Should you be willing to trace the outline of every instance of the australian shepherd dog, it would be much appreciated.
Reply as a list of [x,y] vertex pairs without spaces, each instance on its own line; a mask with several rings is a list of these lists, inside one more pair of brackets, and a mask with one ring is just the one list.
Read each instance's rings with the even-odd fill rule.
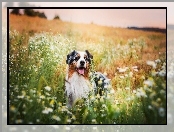
[[[78,51],[74,50],[74,51],[68,54],[67,57],[66,63],[68,64],[67,72],[65,80],[65,91],[67,98],[67,106],[71,108],[76,101],[77,100],[83,98],[87,98],[91,88],[93,88],[95,93],[99,93],[101,96],[102,94],[101,90],[102,91],[105,89],[109,82],[109,80],[106,76],[99,72],[95,72],[95,73],[91,75],[95,77],[94,78],[93,84],[91,84],[90,79],[89,72],[90,74],[90,67],[93,57],[94,56],[90,54],[88,50],[82,51]],[[100,84],[100,85],[102,89],[97,89],[98,85],[99,87],[98,81],[102,82]]]

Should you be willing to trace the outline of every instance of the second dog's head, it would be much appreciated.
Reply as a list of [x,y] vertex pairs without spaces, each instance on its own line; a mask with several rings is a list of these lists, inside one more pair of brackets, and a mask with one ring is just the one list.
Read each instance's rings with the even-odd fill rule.
[[74,50],[74,51],[68,54],[67,57],[66,63],[69,65],[69,69],[72,75],[73,72],[77,72],[79,75],[83,75],[87,77],[89,70],[89,63],[90,65],[92,58],[93,60],[93,56],[90,54],[88,50],[83,51],[85,52],[81,51],[78,51]]

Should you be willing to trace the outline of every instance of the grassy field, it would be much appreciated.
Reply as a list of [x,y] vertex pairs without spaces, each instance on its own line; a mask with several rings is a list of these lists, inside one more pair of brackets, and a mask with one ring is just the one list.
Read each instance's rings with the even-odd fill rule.
[[[151,32],[139,31],[121,28],[107,27],[91,24],[78,24],[67,22],[63,22],[59,20],[49,20],[24,16],[20,16],[10,15],[9,22],[10,29],[9,34],[9,123],[12,124],[166,124],[166,38],[166,34]],[[79,100],[73,110],[66,107],[64,92],[64,83],[66,64],[66,55],[74,50],[89,50],[94,57],[94,69],[108,75],[111,80],[111,87],[109,87],[109,93],[107,97],[101,97],[91,94],[87,100]]]

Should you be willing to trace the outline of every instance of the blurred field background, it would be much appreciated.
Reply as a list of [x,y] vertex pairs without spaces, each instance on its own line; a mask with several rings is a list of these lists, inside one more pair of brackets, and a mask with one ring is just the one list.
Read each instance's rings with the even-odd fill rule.
[[[36,17],[31,17],[23,15],[16,15],[10,14],[9,17],[9,100],[9,123],[12,124],[166,124],[166,57],[166,34],[158,32],[136,30],[124,28],[118,28],[102,26],[94,24],[80,24],[62,21],[59,19],[52,20]],[[94,57],[94,66],[95,70],[106,74],[111,80],[112,87],[108,96],[104,98],[92,95],[89,98],[88,105],[85,105],[81,99],[75,107],[76,108],[70,110],[66,108],[64,93],[64,81],[66,65],[66,55],[73,50],[84,50],[88,49]]]

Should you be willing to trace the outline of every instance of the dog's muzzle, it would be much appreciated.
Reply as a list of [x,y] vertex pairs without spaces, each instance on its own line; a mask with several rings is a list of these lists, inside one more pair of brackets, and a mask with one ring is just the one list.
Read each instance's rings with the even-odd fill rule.
[[85,69],[85,61],[80,61],[80,67],[79,67],[76,69],[77,71],[80,75],[84,75],[86,67]]

